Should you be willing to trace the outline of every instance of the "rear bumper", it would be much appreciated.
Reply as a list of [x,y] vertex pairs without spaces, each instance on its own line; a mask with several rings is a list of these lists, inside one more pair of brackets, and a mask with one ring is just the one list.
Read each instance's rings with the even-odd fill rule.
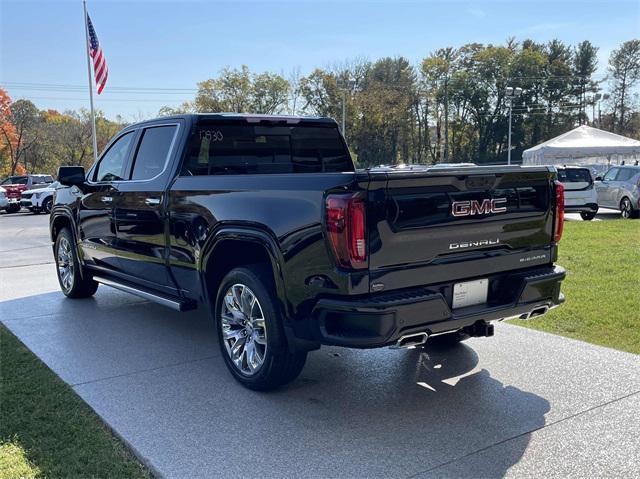
[[442,284],[399,291],[349,298],[326,298],[318,301],[309,320],[296,321],[292,326],[296,338],[327,344],[363,348],[379,347],[393,344],[402,336],[425,331],[429,335],[470,327],[479,322],[486,322],[525,315],[535,309],[556,307],[565,300],[560,291],[560,285],[565,276],[565,270],[559,266],[547,266],[490,276],[488,303],[454,310],[450,308],[453,283]]
[[586,212],[597,213],[598,209],[597,203],[586,203],[588,204],[576,205],[565,205],[565,212]]

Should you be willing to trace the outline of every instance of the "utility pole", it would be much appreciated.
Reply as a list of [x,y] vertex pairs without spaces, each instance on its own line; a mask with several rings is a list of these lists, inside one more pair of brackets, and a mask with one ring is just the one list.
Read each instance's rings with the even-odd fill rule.
[[347,93],[346,89],[343,89],[342,104],[342,132],[344,137],[346,138],[346,93]]
[[513,101],[521,95],[523,90],[519,87],[507,87],[505,92],[506,96],[507,105],[509,109],[509,115],[508,138],[508,160],[507,164],[511,166],[511,152],[512,120],[512,115]]
[[444,161],[446,164],[449,160],[449,144],[448,146],[449,138],[449,116],[448,93],[448,72],[445,78],[445,105],[444,103],[445,115],[444,150]]
[[355,86],[355,80],[348,78],[346,80],[342,78],[337,78],[336,83],[337,87],[342,90],[343,94],[342,99],[342,129],[342,134],[346,142],[346,97],[348,91],[352,91]]
[[596,99],[598,102],[598,128],[602,128],[601,117],[601,100],[608,100],[610,96],[609,94],[605,94],[601,95],[600,94],[596,94]]

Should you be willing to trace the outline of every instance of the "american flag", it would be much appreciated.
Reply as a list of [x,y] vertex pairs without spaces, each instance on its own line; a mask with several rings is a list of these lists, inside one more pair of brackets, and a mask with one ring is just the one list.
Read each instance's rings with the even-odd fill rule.
[[97,93],[100,94],[105,86],[108,76],[108,68],[99,41],[92,23],[88,14],[87,15],[87,23],[89,35],[89,53],[93,60],[94,74],[96,83]]

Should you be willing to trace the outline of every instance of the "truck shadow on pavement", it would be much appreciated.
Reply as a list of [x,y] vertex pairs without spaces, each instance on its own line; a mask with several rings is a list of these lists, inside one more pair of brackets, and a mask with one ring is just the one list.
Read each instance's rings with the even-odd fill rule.
[[[501,477],[521,458],[529,442],[530,432],[542,427],[551,404],[544,398],[517,388],[491,376],[491,364],[511,360],[494,354],[483,342],[493,339],[472,340],[447,350],[430,347],[408,350],[354,350],[329,347],[310,353],[306,367],[296,381],[273,393],[256,393],[239,386],[225,369],[212,325],[198,311],[181,314],[103,287],[94,299],[70,301],[55,292],[0,302],[0,318],[20,339],[73,388],[155,470],[168,477],[205,477],[223,471],[226,476],[246,476],[250,470],[268,476],[336,477],[393,476],[448,476]],[[499,454],[486,450],[499,444]]]

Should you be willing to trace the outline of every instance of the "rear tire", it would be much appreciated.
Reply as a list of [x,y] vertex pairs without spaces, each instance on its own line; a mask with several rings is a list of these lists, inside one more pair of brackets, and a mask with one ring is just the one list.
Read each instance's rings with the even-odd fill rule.
[[585,221],[590,221],[594,219],[596,215],[596,213],[592,212],[581,212],[580,214],[581,218]]
[[21,208],[19,205],[14,204],[10,204],[6,209],[6,213],[11,214],[19,212]]
[[221,352],[227,367],[236,380],[249,389],[260,391],[272,390],[291,382],[299,375],[305,364],[307,353],[290,351],[284,332],[283,318],[277,303],[271,270],[259,264],[232,269],[223,279],[217,293],[214,311],[216,324]]
[[54,252],[56,263],[58,280],[63,293],[70,298],[84,298],[92,296],[96,291],[98,287],[98,283],[91,278],[82,275],[81,269],[73,236],[69,228],[62,228],[56,238]]

